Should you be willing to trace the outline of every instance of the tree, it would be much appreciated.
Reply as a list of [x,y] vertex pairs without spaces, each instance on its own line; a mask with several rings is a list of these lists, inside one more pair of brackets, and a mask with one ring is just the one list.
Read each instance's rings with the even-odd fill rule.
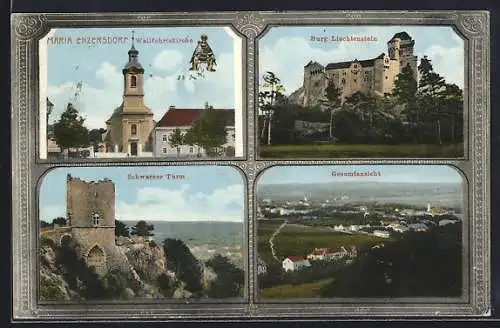
[[145,237],[153,236],[155,234],[151,232],[155,229],[153,224],[147,224],[147,222],[143,220],[139,220],[136,225],[132,227],[131,235],[133,235]]
[[62,217],[58,217],[54,219],[53,218],[52,225],[56,226],[54,225],[62,226],[66,226],[67,222],[66,218]]
[[336,87],[333,81],[329,80],[327,86],[325,90],[325,99],[320,100],[320,104],[324,106],[329,110],[330,114],[329,132],[330,140],[333,141],[333,120],[334,114],[340,106],[341,102],[341,92],[340,88]]
[[226,123],[226,118],[223,111],[214,109],[211,105],[208,108],[204,109],[199,119],[195,121],[186,133],[184,137],[184,141],[186,144],[199,146],[205,150],[208,156],[215,156],[218,152],[218,148],[225,144],[227,139]]
[[78,112],[71,103],[69,103],[66,110],[62,113],[59,121],[54,124],[54,134],[58,145],[63,149],[86,147],[89,145],[88,129],[84,125],[85,119],[80,116]]
[[180,145],[181,147],[184,143],[184,136],[182,132],[179,128],[177,128],[173,131],[175,132],[170,136],[169,141],[170,146],[177,149],[177,157],[179,157],[180,153]]
[[51,103],[48,97],[46,99],[46,104],[47,110],[46,114],[47,126],[49,126],[49,119],[53,109],[53,105],[54,106],[52,102]]
[[216,253],[216,255],[205,263],[207,266],[212,268],[217,276],[217,278],[212,282],[208,291],[208,296],[215,298],[225,298],[242,296],[244,284],[244,271],[232,264],[228,258]]
[[52,225],[49,223],[43,220],[40,220],[40,227],[43,228],[51,227]]
[[99,142],[100,144],[103,140],[102,141],[102,136],[106,131],[105,129],[101,128],[99,129],[93,129],[89,131],[89,136],[88,134],[89,141],[93,146],[94,147],[94,151],[98,151]]
[[160,293],[165,297],[172,297],[175,291],[179,285],[177,280],[168,276],[167,274],[163,273],[162,274],[158,276],[157,281],[159,288]]
[[167,263],[167,268],[172,271],[175,272],[177,277],[186,284],[185,289],[195,294],[199,294],[203,291],[202,280],[201,282],[202,276],[201,266],[198,260],[194,256],[182,240],[168,238],[164,240],[163,245],[165,256]]
[[259,107],[265,118],[261,134],[261,138],[263,138],[267,123],[267,144],[270,145],[271,143],[271,124],[273,112],[274,108],[279,100],[283,98],[284,88],[282,84],[280,84],[280,80],[274,72],[267,71],[263,76],[264,83],[260,86],[262,91],[259,92]]
[[128,237],[130,236],[130,232],[128,226],[121,221],[117,220],[115,220],[115,236],[119,236]]
[[421,62],[418,68],[421,75],[418,88],[419,102],[420,108],[425,108],[427,111],[426,119],[435,122],[435,133],[436,141],[439,145],[442,143],[441,134],[441,109],[443,107],[446,89],[445,79],[433,71],[433,67],[429,58],[425,55],[421,60]]

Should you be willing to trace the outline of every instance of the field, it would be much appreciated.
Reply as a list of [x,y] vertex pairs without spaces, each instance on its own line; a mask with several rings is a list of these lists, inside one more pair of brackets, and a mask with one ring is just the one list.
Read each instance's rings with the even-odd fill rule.
[[269,263],[275,261],[272,255],[269,243],[269,239],[275,231],[283,222],[283,220],[259,220],[258,223],[258,237],[257,235],[258,252],[260,256],[265,263]]
[[287,284],[274,286],[275,287],[264,288],[260,290],[260,297],[266,299],[276,299],[281,298],[285,299],[294,298],[309,298],[318,297],[320,289],[334,281],[334,278],[327,278],[315,282],[296,285]]
[[455,158],[464,156],[464,148],[462,143],[456,144],[437,145],[413,144],[391,145],[380,144],[376,145],[364,144],[325,144],[319,145],[315,144],[301,145],[282,145],[260,146],[260,156],[264,158],[331,158],[364,157],[423,158],[427,157],[436,158]]
[[315,248],[322,248],[346,246],[358,246],[370,244],[375,244],[384,239],[375,236],[360,234],[351,234],[340,233],[324,227],[310,227],[294,225],[286,225],[281,231],[275,239],[276,252],[278,257],[282,259],[292,255],[299,256],[305,256],[311,252]]
[[[277,256],[282,259],[291,255],[307,255],[315,248],[349,246],[358,246],[368,244],[375,244],[384,239],[370,235],[356,234],[352,235],[333,231],[331,228],[322,226],[310,226],[287,224],[276,237],[274,241]],[[268,239],[281,224],[283,220],[259,220],[257,229],[258,237],[258,252],[261,258],[267,263],[275,261],[272,257]]]

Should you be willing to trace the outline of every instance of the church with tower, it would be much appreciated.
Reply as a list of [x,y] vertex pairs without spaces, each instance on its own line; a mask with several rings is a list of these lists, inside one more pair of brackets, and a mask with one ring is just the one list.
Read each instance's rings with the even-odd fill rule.
[[394,35],[387,43],[388,53],[383,53],[373,59],[361,60],[355,59],[350,61],[329,63],[327,65],[323,65],[315,61],[310,61],[304,68],[304,75],[303,86],[290,95],[289,100],[294,103],[307,107],[317,106],[324,97],[325,90],[329,82],[333,82],[336,87],[340,89],[342,103],[349,97],[355,93],[359,92],[369,95],[382,95],[392,92],[397,76],[402,72],[405,67],[409,66],[418,82],[417,58],[414,54],[414,48],[415,42],[407,32],[402,31]]
[[132,44],[128,54],[128,60],[122,69],[123,77],[123,99],[121,105],[114,110],[111,116],[106,122],[106,132],[103,138],[105,145],[105,151],[109,153],[125,153],[131,156],[139,156],[152,151],[152,134],[155,124],[152,110],[145,105],[144,100],[144,69],[139,61],[138,57],[139,53],[134,44],[134,37],[132,34]]

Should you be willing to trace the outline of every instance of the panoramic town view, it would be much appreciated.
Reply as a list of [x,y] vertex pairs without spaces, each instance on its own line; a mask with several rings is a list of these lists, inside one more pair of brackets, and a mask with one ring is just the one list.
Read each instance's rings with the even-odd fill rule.
[[247,294],[245,290],[244,231],[244,182],[241,174],[231,167],[213,166],[146,167],[128,167],[58,168],[47,173],[41,185],[39,211],[40,221],[40,301],[74,301],[153,299],[241,299]]
[[50,159],[151,157],[195,159],[200,158],[243,157],[242,90],[241,71],[242,67],[241,40],[229,27],[172,27],[168,28],[114,28],[52,29],[46,37],[40,41],[41,140],[48,140],[40,145],[41,157]]
[[257,211],[258,277],[260,299],[284,299],[356,297],[460,297],[462,293],[462,230],[464,222],[463,178],[455,168],[447,166],[414,166],[392,165],[352,166],[276,166],[265,171],[258,180],[257,191],[258,206]]
[[463,89],[464,85],[464,42],[451,27],[429,26],[361,26],[301,27],[273,27],[259,41],[259,98],[258,123],[259,153],[262,158],[295,158],[414,157],[463,157],[464,111]]

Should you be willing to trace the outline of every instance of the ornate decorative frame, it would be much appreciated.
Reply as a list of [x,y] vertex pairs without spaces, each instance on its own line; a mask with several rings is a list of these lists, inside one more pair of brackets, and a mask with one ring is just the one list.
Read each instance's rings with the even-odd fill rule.
[[[12,14],[12,114],[13,252],[13,321],[89,321],[205,320],[219,320],[322,319],[385,316],[422,316],[441,317],[488,316],[490,311],[490,223],[489,176],[490,58],[489,12],[483,11],[433,11],[411,12],[373,11],[311,12],[131,13],[101,14]],[[465,276],[469,282],[466,297],[461,304],[421,300],[417,304],[385,300],[369,303],[364,300],[354,300],[347,303],[332,302],[280,304],[259,302],[256,297],[255,242],[256,238],[254,185],[260,172],[266,168],[277,164],[281,165],[342,164],[450,164],[462,169],[468,181],[469,220],[466,231],[468,242],[464,247],[468,259]],[[50,168],[68,166],[197,165],[232,165],[241,169],[247,179],[247,239],[248,297],[247,302],[219,304],[214,302],[185,304],[159,303],[76,304],[51,306],[38,304],[37,296],[37,268],[38,222],[37,185],[43,174]],[[466,120],[469,127],[465,137],[466,157],[459,159],[408,159],[302,160],[261,160],[256,156],[257,144],[255,134],[258,40],[268,26],[315,25],[452,25],[466,41]],[[37,151],[38,105],[38,40],[52,28],[58,27],[179,26],[183,25],[214,25],[231,26],[247,39],[242,43],[246,48],[246,69],[244,73],[246,102],[246,158],[241,160],[204,161],[167,161],[160,159],[131,160],[127,159],[86,160],[51,163],[39,161],[34,155]]]

